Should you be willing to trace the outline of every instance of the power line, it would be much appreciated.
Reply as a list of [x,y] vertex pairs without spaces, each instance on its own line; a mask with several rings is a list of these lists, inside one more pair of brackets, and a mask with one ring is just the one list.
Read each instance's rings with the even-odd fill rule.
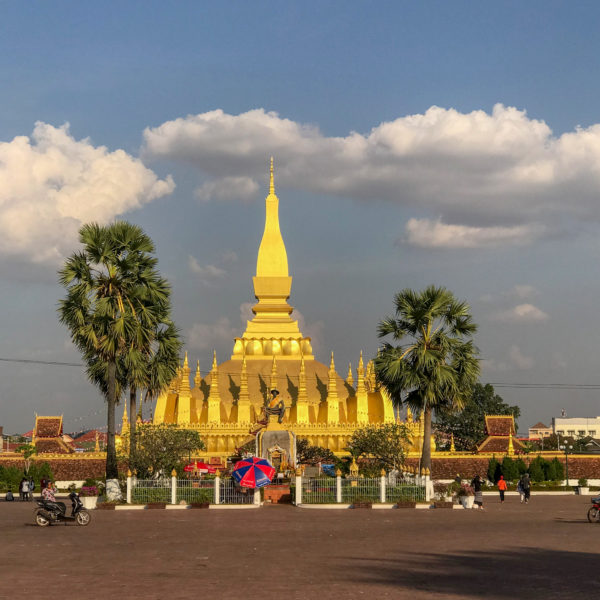
[[27,359],[13,358],[4,358],[0,357],[0,362],[20,363],[27,364],[38,364],[56,366],[62,366],[83,367],[84,365],[80,363],[75,363],[55,361],[47,361]]

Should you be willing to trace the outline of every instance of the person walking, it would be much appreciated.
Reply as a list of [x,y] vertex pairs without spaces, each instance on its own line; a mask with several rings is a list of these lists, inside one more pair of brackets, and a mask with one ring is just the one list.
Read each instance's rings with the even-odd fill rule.
[[505,497],[505,493],[507,489],[507,485],[505,480],[504,479],[503,475],[501,475],[497,485],[499,492],[500,498],[500,502],[504,504]]
[[520,480],[520,484],[523,491],[524,500],[525,504],[528,504],[530,496],[530,492],[531,484],[529,473],[525,472],[522,476]]
[[483,481],[479,475],[477,474],[472,481],[471,484],[475,492],[474,503],[481,510],[483,510],[483,504],[482,485]]
[[21,501],[22,501],[26,498],[24,498],[23,485],[27,478],[23,477],[19,484],[19,496]]
[[29,499],[29,490],[30,492],[29,485],[30,487],[29,481],[25,478],[24,477],[21,483],[22,497],[23,502],[24,501],[28,501]]

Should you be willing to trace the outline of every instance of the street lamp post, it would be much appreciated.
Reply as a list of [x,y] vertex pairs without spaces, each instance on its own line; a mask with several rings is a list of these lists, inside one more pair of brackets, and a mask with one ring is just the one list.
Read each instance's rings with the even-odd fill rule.
[[566,484],[568,487],[569,483],[569,479],[568,458],[568,452],[573,446],[566,443],[566,440],[564,444],[565,445],[559,446],[559,449],[564,450],[565,455],[566,477]]

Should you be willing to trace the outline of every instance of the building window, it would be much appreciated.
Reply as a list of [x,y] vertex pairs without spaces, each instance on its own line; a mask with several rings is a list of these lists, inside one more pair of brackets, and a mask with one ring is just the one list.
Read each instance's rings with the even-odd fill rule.
[[583,436],[582,437],[586,435],[586,434],[585,430],[579,430],[578,433],[579,436]]
[[596,436],[596,430],[589,430],[588,433],[589,436],[594,437]]
[[573,436],[575,435],[575,431],[573,430],[568,430],[567,433],[568,436]]
[[564,435],[564,430],[557,430],[556,434],[557,433],[559,435]]

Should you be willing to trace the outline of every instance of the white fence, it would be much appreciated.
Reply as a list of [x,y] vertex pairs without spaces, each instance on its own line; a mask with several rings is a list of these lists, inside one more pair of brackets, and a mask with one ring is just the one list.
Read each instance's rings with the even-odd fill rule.
[[205,480],[179,480],[175,477],[164,479],[141,480],[132,476],[127,478],[127,502],[137,504],[161,503],[172,504],[193,504],[197,503],[220,504],[260,504],[260,494],[240,487],[233,479],[217,477]]

